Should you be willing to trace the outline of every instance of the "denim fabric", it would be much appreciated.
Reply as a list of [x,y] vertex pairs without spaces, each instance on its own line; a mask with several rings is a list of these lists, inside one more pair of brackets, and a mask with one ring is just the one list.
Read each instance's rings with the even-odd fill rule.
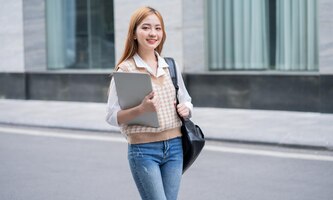
[[181,180],[183,159],[182,142],[180,137],[159,142],[140,144],[129,144],[128,149],[128,158],[132,174],[140,194],[142,200],[176,200],[177,198]]

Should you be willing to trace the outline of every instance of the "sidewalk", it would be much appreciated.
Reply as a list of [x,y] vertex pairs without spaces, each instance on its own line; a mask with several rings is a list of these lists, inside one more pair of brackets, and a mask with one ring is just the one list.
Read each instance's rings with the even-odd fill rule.
[[[207,139],[216,140],[250,143],[258,143],[274,145],[293,146],[308,148],[319,148],[333,150],[333,114],[326,114],[303,112],[256,110],[234,109],[208,108],[203,108],[195,107],[192,119],[201,127]],[[0,99],[0,124],[9,124],[61,128],[91,130],[92,131],[100,131],[119,132],[118,127],[113,127],[106,123],[105,119],[106,111],[106,103],[91,103],[75,102],[53,101],[19,100]]]

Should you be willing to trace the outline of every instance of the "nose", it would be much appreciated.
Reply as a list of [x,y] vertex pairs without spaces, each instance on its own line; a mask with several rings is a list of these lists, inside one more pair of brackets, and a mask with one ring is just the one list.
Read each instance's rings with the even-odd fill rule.
[[149,36],[155,36],[156,34],[156,30],[152,29],[151,30],[149,33]]

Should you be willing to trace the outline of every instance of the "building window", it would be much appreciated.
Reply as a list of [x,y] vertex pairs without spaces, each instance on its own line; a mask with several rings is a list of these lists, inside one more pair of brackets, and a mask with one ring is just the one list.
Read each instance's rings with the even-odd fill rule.
[[207,27],[206,31],[207,45],[207,59],[210,70],[274,70],[297,71],[318,71],[318,55],[317,0],[251,0],[211,0],[207,2]]
[[50,69],[95,69],[110,68],[114,67],[115,63],[114,31],[113,14],[113,1],[109,0],[46,0],[47,51],[48,67]]

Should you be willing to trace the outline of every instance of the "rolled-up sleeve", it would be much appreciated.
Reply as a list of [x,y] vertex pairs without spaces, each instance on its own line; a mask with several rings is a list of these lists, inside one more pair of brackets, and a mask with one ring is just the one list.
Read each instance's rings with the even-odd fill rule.
[[117,118],[117,114],[121,109],[119,105],[117,93],[116,91],[114,79],[112,77],[110,84],[108,98],[107,107],[107,111],[106,120],[110,125],[115,126],[119,126]]

